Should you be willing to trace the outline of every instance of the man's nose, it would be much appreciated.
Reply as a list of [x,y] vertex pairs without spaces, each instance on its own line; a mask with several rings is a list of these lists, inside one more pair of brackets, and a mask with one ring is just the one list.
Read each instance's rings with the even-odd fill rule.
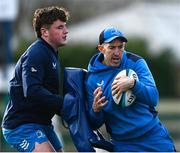
[[114,52],[115,55],[119,55],[119,54],[121,50],[120,51],[119,47],[115,47]]
[[67,35],[68,31],[68,29],[65,25],[64,29],[64,33],[66,33]]

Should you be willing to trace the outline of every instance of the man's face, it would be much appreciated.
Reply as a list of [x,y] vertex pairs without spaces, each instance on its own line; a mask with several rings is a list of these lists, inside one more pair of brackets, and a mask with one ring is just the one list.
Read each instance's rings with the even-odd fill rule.
[[44,28],[46,32],[45,35],[46,39],[50,45],[54,47],[56,50],[59,47],[67,44],[67,38],[68,30],[66,26],[66,23],[61,21],[62,20],[58,20],[54,22],[48,29]]
[[102,44],[102,49],[101,51],[104,55],[104,59],[103,63],[108,66],[112,66],[115,67],[119,66],[122,58],[123,51],[125,46],[125,42],[120,41],[122,40],[116,39],[111,42],[109,43]]

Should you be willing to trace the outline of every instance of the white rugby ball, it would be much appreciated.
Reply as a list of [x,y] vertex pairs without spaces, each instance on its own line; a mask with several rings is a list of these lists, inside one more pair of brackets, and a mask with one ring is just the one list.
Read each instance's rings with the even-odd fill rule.
[[[128,107],[128,106],[132,105],[136,98],[136,96],[131,92],[133,91],[129,90],[125,92],[123,92],[118,98],[116,93],[114,96],[112,96],[115,103],[120,106],[124,108],[124,107]],[[136,73],[131,69],[126,69],[128,70],[123,70],[119,72],[116,76],[113,82],[113,83],[117,81],[118,80],[115,80],[117,77],[122,76],[127,76],[131,78],[133,78],[137,80],[138,80],[138,77]]]

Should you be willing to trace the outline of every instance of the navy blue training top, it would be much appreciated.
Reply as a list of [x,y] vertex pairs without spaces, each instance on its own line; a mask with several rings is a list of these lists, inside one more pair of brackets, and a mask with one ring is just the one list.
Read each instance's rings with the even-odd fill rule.
[[63,100],[62,96],[58,95],[59,91],[60,71],[60,65],[58,57],[58,53],[46,42],[43,39],[39,38],[30,46],[20,58],[16,65],[14,75],[9,85],[9,101],[5,111],[2,123],[2,127],[7,129],[11,129],[15,128],[20,125],[28,123],[35,123],[48,125],[52,123],[51,122],[52,117],[56,114],[60,115]]

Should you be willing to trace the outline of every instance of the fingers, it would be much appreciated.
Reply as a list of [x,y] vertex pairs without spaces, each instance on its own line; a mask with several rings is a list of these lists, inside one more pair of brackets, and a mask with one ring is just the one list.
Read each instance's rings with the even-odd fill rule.
[[104,107],[108,102],[108,100],[104,101],[106,102],[101,103],[101,106]]
[[115,96],[116,94],[116,99],[120,99],[119,98],[121,95],[123,91],[121,90],[119,86],[117,86],[117,88],[113,90],[112,91],[112,96]]
[[115,88],[117,89],[112,90],[112,96],[114,96],[116,94],[120,91],[119,87]]
[[102,87],[99,87],[95,89],[94,94],[93,108],[94,112],[99,112],[107,103],[106,99],[105,101],[105,96],[102,97],[103,92],[102,91]]
[[97,102],[98,106],[101,107],[99,106],[104,106],[105,100],[105,96],[101,97]]
[[122,92],[119,90],[117,93],[116,98],[119,99],[120,95],[121,97]]
[[93,94],[94,94],[94,97],[98,92],[100,90],[102,90],[102,87],[97,87],[99,88],[96,88]]
[[103,88],[99,87],[94,91],[94,101],[98,101],[102,95],[102,89]]
[[121,95],[122,90],[121,89],[121,85],[120,87],[122,77],[117,77],[113,83],[112,86],[111,91],[112,89],[112,96],[116,95],[117,96],[116,94],[120,95],[118,97]]
[[105,96],[101,97],[97,102],[95,101],[94,100],[93,107],[94,112],[98,112],[102,110],[101,109],[109,102],[106,100],[105,101]]
[[112,84],[112,89],[111,87],[112,91],[112,96],[113,96],[118,93],[119,96],[122,92],[128,91],[127,90],[131,89],[134,84],[134,80],[126,76],[122,77],[120,77],[116,78],[114,82]]
[[112,84],[112,86],[116,84],[118,84],[119,81],[121,77],[116,77],[118,78],[115,78]]
[[117,85],[122,82],[123,79],[128,77],[126,76],[120,76],[116,78],[115,78],[112,84],[112,86]]
[[121,95],[123,91],[124,92],[130,89],[131,85],[130,87],[129,82],[130,78],[126,76],[121,76],[123,77],[119,77],[115,78],[114,82],[113,80],[111,91],[112,89],[112,96],[115,96],[116,94],[116,97],[118,100]]
[[115,82],[112,84],[112,90],[113,90],[118,87],[119,83],[118,84],[119,81]]

